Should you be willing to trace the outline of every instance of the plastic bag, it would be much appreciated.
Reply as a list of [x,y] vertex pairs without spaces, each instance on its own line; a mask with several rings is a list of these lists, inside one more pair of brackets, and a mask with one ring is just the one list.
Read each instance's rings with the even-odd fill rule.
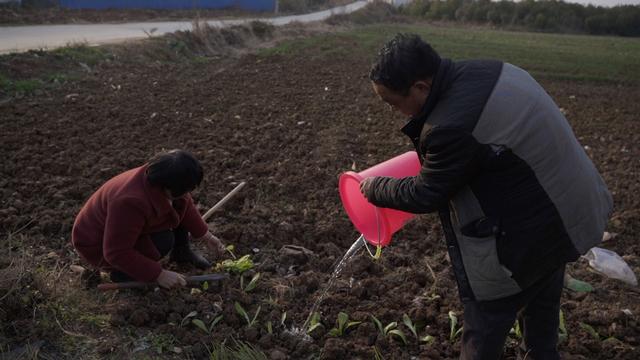
[[617,279],[634,286],[637,286],[637,279],[634,273],[628,265],[618,254],[613,251],[596,247],[592,247],[583,257],[589,260],[589,265],[595,270],[611,278]]

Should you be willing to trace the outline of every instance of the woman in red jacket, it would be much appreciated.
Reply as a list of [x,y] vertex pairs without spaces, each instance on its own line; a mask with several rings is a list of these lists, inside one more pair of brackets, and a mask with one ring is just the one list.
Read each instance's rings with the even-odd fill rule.
[[190,153],[180,150],[173,150],[156,156],[143,166],[129,170],[116,176],[105,183],[90,197],[77,216],[72,233],[72,243],[79,255],[91,265],[110,272],[112,280],[116,282],[136,280],[146,282],[156,281],[160,286],[167,288],[186,285],[184,275],[163,269],[158,261],[170,252],[172,261],[191,263],[198,268],[206,269],[211,265],[207,260],[192,251],[189,246],[189,238],[205,241],[216,257],[224,253],[224,244],[211,233],[195,207],[190,194],[202,181],[203,171],[201,164]]

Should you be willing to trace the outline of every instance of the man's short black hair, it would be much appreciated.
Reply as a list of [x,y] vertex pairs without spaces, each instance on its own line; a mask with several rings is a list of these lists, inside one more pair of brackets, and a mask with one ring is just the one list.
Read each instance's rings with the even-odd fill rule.
[[186,151],[177,149],[157,154],[148,162],[147,173],[147,178],[150,183],[168,189],[173,197],[178,197],[186,193],[194,190],[201,182],[203,178],[203,169],[199,161],[193,155]]
[[433,76],[436,72],[440,64],[441,59],[437,52],[427,43],[422,40],[417,34],[405,34],[399,33],[393,39],[386,43],[382,49],[378,53],[377,58],[371,69],[369,77],[371,81],[377,84],[382,85],[391,90],[403,95],[407,94],[412,85],[419,80],[424,80]]

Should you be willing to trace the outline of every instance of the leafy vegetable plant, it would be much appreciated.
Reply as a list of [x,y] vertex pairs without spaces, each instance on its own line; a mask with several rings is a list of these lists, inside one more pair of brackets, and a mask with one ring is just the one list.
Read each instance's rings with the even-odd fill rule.
[[384,326],[382,324],[379,319],[372,315],[370,315],[372,320],[374,324],[377,328],[382,336],[386,337],[390,337],[392,336],[401,340],[406,346],[407,342],[406,337],[403,331],[397,328],[397,322],[392,322]]
[[343,312],[339,312],[337,319],[337,327],[330,330],[329,333],[330,336],[339,337],[344,335],[348,329],[361,323],[360,321],[355,321],[349,322],[349,315]]
[[227,259],[217,264],[215,269],[220,272],[220,270],[232,273],[241,274],[248,270],[253,268],[253,262],[250,257],[250,255],[245,255],[240,258],[233,260]]
[[600,341],[601,339],[600,335],[598,333],[591,325],[584,323],[580,322],[579,325],[583,330],[587,331],[595,340]]
[[205,333],[210,334],[215,326],[216,325],[222,320],[223,316],[224,315],[219,315],[210,323],[208,327],[205,324],[202,320],[198,319],[192,319],[192,324],[193,324],[197,327],[205,332]]
[[559,342],[562,342],[568,339],[568,333],[566,327],[564,315],[562,310],[560,310],[559,315],[560,319],[559,326]]
[[464,329],[461,327],[459,328],[457,327],[458,321],[456,314],[452,311],[449,311],[448,315],[450,320],[450,341],[453,342],[462,331]]
[[252,319],[249,315],[241,305],[237,302],[236,301],[234,305],[237,313],[246,321],[247,325],[247,327],[251,328],[252,327],[256,324],[257,318],[261,310],[261,306],[258,306],[258,307]]
[[237,258],[234,253],[234,245],[230,244],[225,247],[225,251],[229,252],[229,253],[233,259],[237,259]]
[[516,335],[514,336],[518,339],[522,339],[522,334],[519,321],[517,320],[516,319],[514,326],[511,328],[510,333],[511,334]]
[[192,324],[206,333],[210,334],[215,326],[223,319],[223,315],[217,316],[208,326],[200,319],[194,317],[198,315],[197,311],[192,311],[183,318],[180,325],[181,327],[185,325],[190,318]]
[[412,321],[409,316],[405,313],[404,315],[403,313],[403,321],[404,325],[408,327],[416,339],[418,339],[418,335],[417,333],[416,326]]
[[[319,312],[314,312],[311,316],[311,317],[309,321],[309,326],[306,332],[308,334],[312,332],[317,328],[322,325],[320,321],[320,316]],[[286,318],[286,311],[283,315],[283,318],[281,322],[284,326],[284,321]]]
[[256,273],[251,279],[247,285],[245,287],[244,282],[244,276],[240,275],[240,286],[244,292],[249,292],[256,288],[258,280],[260,279],[260,273]]

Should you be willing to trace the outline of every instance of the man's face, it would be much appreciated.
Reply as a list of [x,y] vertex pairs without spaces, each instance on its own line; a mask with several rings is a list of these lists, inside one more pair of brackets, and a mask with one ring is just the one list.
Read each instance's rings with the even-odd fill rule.
[[372,82],[373,88],[376,94],[385,102],[390,105],[393,109],[398,111],[407,116],[415,116],[419,114],[429,94],[431,86],[431,79],[426,80],[421,80],[417,81],[412,85],[407,94],[402,94],[394,91],[388,88],[383,85]]

